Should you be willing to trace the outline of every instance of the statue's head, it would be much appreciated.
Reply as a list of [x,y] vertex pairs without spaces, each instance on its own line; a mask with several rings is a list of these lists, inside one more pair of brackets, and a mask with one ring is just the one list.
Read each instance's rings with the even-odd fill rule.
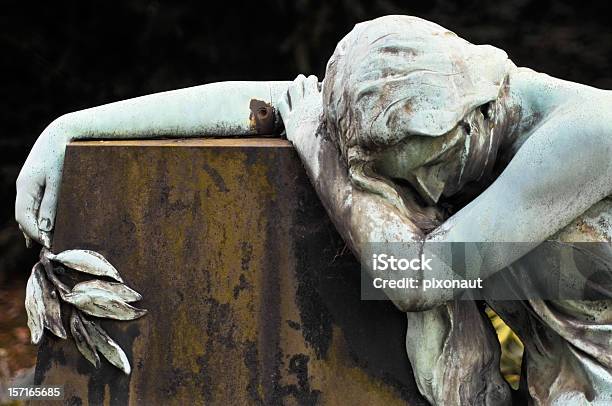
[[488,154],[493,144],[491,137],[497,99],[502,89],[509,70],[512,65],[504,51],[488,45],[473,45],[438,25],[415,17],[403,16],[387,16],[356,25],[352,31],[340,41],[328,63],[323,88],[323,98],[326,127],[347,161],[353,182],[361,187],[391,198],[390,180],[395,179],[409,182],[430,205],[435,203],[441,195],[450,195],[458,191],[465,182],[474,180],[482,169],[470,164],[474,159]]

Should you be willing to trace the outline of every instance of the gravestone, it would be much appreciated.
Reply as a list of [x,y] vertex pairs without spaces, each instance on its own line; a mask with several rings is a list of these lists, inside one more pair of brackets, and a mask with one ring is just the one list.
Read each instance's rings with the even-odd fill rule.
[[418,393],[404,348],[406,319],[390,302],[360,301],[359,265],[333,227],[308,180],[295,151],[287,141],[276,139],[105,141],[76,142],[68,145],[53,250],[80,248],[99,251],[115,265],[127,283],[144,296],[137,306],[149,309],[146,317],[130,322],[104,321],[100,323],[126,352],[133,368],[129,377],[104,360],[98,371],[79,354],[72,340],[61,340],[46,334],[38,354],[35,384],[65,386],[65,404],[78,405],[296,404],[426,405]]

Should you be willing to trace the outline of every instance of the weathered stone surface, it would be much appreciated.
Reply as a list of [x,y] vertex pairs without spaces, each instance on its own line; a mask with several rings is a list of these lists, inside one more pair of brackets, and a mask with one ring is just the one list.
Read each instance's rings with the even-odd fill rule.
[[65,384],[66,404],[112,405],[261,404],[365,404],[369,405],[424,404],[415,386],[404,349],[405,317],[388,302],[362,302],[359,297],[359,266],[333,228],[315,194],[293,149],[287,141],[270,139],[204,140],[81,142],[68,146],[53,252],[79,247],[99,251],[115,265],[128,284],[144,296],[138,305],[150,311],[144,318],[131,322],[103,321],[102,325],[126,352],[133,368],[129,377],[104,361],[98,371],[79,354],[74,343],[45,335],[38,357],[36,384]]

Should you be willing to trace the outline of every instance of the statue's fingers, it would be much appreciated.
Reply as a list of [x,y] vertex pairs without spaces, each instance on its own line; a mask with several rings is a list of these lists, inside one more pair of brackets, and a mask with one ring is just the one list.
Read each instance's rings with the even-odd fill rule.
[[59,187],[59,179],[48,178],[46,184],[38,215],[37,223],[42,242],[45,247],[50,248],[51,242],[51,231],[53,230],[55,219],[57,202]]
[[304,87],[305,89],[305,94],[310,95],[314,93],[319,93],[319,85],[318,78],[314,75],[310,75],[305,81]]
[[42,186],[34,181],[27,182],[17,182],[17,195],[15,203],[15,218],[24,234],[30,238],[35,240],[41,242],[37,223],[39,210],[41,202],[42,190]]
[[304,82],[306,79],[305,75],[299,74],[293,82],[289,87],[289,95],[291,99],[292,105],[299,102],[303,98],[304,92]]
[[284,123],[288,118],[291,110],[291,106],[288,92],[286,92],[281,99],[277,106],[277,108]]

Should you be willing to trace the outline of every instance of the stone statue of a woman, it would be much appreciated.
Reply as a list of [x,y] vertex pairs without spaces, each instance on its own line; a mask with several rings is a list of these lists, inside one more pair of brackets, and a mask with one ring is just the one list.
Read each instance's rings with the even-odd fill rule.
[[[612,97],[610,92],[556,79],[515,65],[497,47],[473,45],[440,26],[414,17],[390,16],[359,24],[339,43],[328,64],[322,90],[317,78],[300,76],[293,82],[225,82],[151,95],[68,114],[51,123],[37,140],[17,180],[16,218],[25,235],[50,247],[65,146],[73,139],[220,136],[253,134],[249,105],[255,99],[270,103],[280,112],[288,140],[292,141],[324,206],[348,245],[358,256],[370,242],[411,242],[421,250],[436,242],[525,242],[513,250],[490,248],[483,259],[481,275],[486,278],[515,263],[514,273],[530,272],[519,264],[543,242],[552,238],[568,241],[611,241],[612,179]],[[612,301],[525,300],[509,302],[487,301],[517,333],[525,344],[521,390],[533,404],[578,404],[612,401]],[[408,316],[407,350],[420,391],[433,404],[510,404],[512,392],[499,373],[499,345],[476,302],[455,300],[452,289],[393,291],[389,298]],[[450,267],[433,270],[439,279],[454,277]],[[445,203],[455,201],[460,209],[453,213]]]

